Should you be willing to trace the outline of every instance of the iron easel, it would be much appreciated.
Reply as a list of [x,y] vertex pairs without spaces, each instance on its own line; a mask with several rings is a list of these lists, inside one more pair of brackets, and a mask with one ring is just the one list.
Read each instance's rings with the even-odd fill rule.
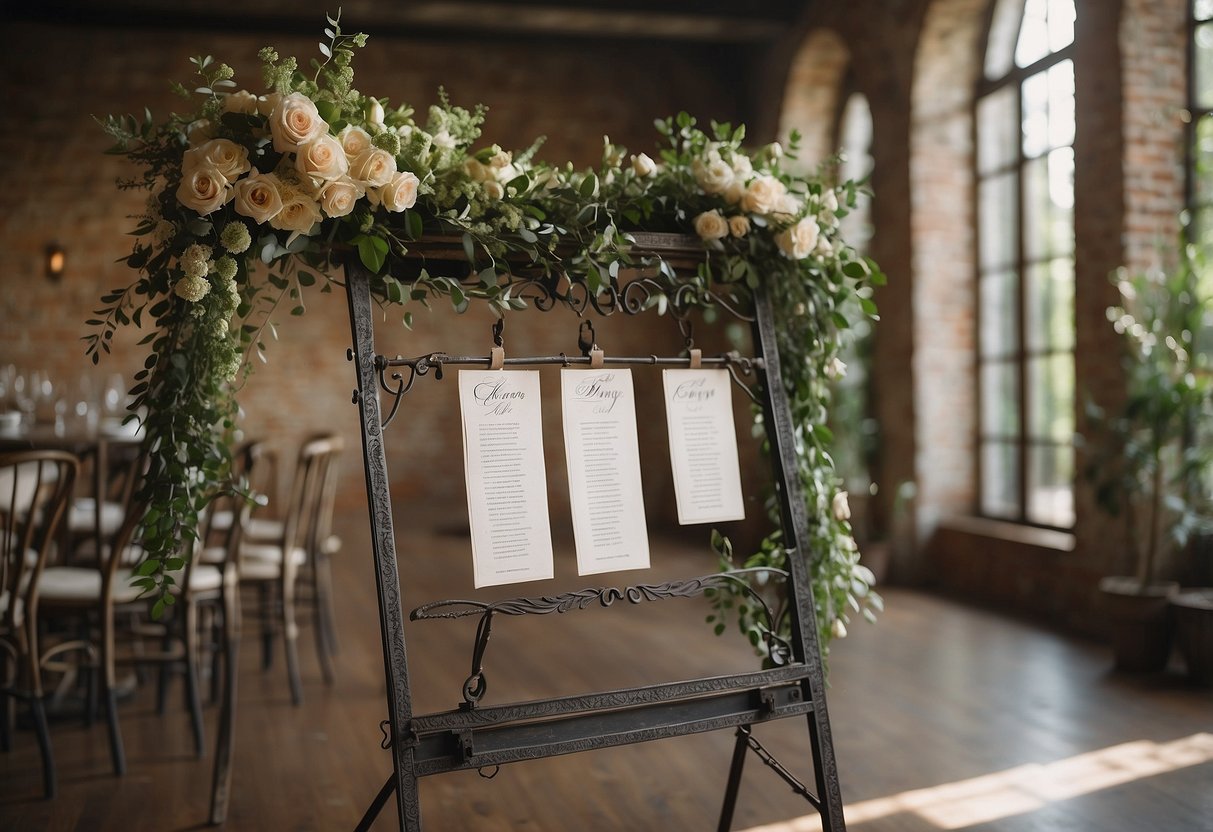
[[[824,691],[824,677],[808,568],[798,542],[809,539],[808,517],[792,457],[793,429],[787,396],[781,381],[772,306],[764,292],[755,289],[751,322],[758,355],[752,360],[733,354],[717,357],[608,357],[612,364],[683,366],[697,364],[765,374],[761,391],[788,563],[786,586],[790,596],[791,638],[767,643],[776,666],[758,671],[591,694],[500,705],[479,705],[487,687],[481,662],[495,616],[567,611],[624,600],[631,604],[697,595],[730,581],[745,585],[738,573],[721,573],[663,584],[597,588],[550,597],[516,598],[498,602],[438,601],[412,610],[413,619],[480,615],[470,674],[458,709],[426,715],[413,714],[398,565],[383,430],[418,377],[450,365],[508,366],[589,363],[589,357],[565,355],[511,358],[430,354],[414,358],[387,358],[374,350],[371,274],[355,258],[346,263],[346,284],[354,346],[350,353],[358,382],[353,397],[359,408],[389,710],[387,740],[393,759],[393,771],[356,828],[367,830],[394,792],[401,831],[421,832],[418,778],[456,770],[492,768],[506,763],[727,728],[736,729],[736,741],[718,827],[723,832],[730,827],[747,750],[751,750],[820,812],[825,830],[844,832],[845,821]],[[762,747],[749,728],[756,723],[804,715],[808,723],[815,788],[809,789]],[[604,314],[641,312],[656,284],[638,280],[623,287],[613,285],[572,305]],[[561,289],[541,279],[522,281],[538,292],[534,306],[550,309]],[[381,415],[380,390],[393,397],[388,417]]]

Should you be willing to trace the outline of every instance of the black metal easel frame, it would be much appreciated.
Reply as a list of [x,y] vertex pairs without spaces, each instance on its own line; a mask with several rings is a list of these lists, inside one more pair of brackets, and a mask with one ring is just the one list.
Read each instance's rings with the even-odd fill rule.
[[[824,691],[824,678],[809,572],[800,544],[810,539],[802,489],[795,475],[792,415],[782,382],[771,303],[762,290],[755,290],[753,324],[756,359],[702,358],[702,364],[733,367],[740,362],[774,380],[760,384],[789,565],[787,588],[790,600],[791,638],[788,644],[769,645],[782,663],[769,669],[689,681],[503,705],[478,706],[485,685],[480,662],[494,615],[560,611],[623,599],[631,603],[698,594],[731,578],[725,573],[666,584],[585,590],[551,598],[522,598],[491,604],[450,601],[414,609],[413,618],[481,615],[471,675],[464,689],[465,702],[456,710],[418,716],[413,713],[401,591],[383,431],[415,377],[447,363],[489,365],[490,357],[452,357],[437,353],[417,359],[388,359],[374,351],[371,276],[355,257],[345,265],[357,387],[353,397],[359,408],[386,680],[393,772],[357,827],[366,830],[395,791],[400,830],[421,832],[418,779],[424,776],[733,727],[737,737],[718,828],[730,829],[747,749],[751,750],[819,811],[825,831],[844,832],[845,822]],[[803,715],[808,723],[816,789],[810,790],[764,750],[749,730],[752,724]],[[578,363],[586,359],[562,356],[506,359],[508,364]],[[615,363],[689,365],[691,358],[614,358]],[[386,385],[384,371],[406,365],[413,372],[406,384],[397,374],[395,390]],[[395,396],[388,419],[382,417],[379,394],[381,387]],[[617,290],[607,305],[635,312],[625,293]],[[603,313],[598,299],[586,304]]]

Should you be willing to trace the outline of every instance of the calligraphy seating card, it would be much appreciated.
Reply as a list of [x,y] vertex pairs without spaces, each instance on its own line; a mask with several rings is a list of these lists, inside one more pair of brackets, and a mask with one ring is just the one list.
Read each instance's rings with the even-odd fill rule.
[[599,370],[563,369],[562,374],[562,410],[571,506],[579,575],[649,567],[649,546],[642,492],[634,391],[630,369]]
[[459,393],[464,439],[464,458],[475,588],[553,578],[554,570],[543,447],[539,372],[534,370],[512,371],[464,371],[459,372]]
[[745,519],[731,395],[730,377],[727,371],[716,369],[665,369],[663,379],[670,450],[679,522],[684,525]]

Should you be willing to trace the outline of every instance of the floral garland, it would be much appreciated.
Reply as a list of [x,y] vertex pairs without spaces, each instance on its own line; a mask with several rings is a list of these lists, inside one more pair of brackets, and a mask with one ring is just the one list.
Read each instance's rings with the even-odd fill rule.
[[[173,572],[181,567],[180,543],[194,537],[198,514],[215,495],[230,488],[230,439],[236,427],[235,395],[264,351],[263,336],[283,307],[302,315],[306,288],[330,291],[341,251],[356,250],[382,303],[401,305],[405,325],[412,324],[408,304],[446,296],[460,312],[472,302],[485,302],[498,314],[526,307],[510,265],[524,262],[528,274],[565,278],[590,298],[618,288],[621,270],[647,266],[668,296],[688,288],[706,306],[714,285],[739,298],[764,282],[777,310],[780,354],[796,427],[797,472],[806,495],[812,538],[800,543],[810,560],[822,646],[844,631],[850,612],[879,609],[871,572],[859,564],[825,429],[831,379],[844,369],[836,354],[850,320],[875,314],[869,287],[884,280],[878,269],[839,239],[838,222],[857,199],[855,182],[833,187],[790,170],[796,142],[744,151],[744,128],[713,124],[710,136],[685,114],[655,123],[666,144],[656,158],[605,142],[602,162],[595,170],[549,165],[534,158],[539,144],[514,154],[494,145],[475,150],[485,110],[453,106],[443,93],[424,117],[353,89],[352,58],[367,36],[345,34],[332,16],[309,75],[268,47],[261,52],[266,93],[235,89],[232,69],[205,56],[193,59],[200,82],[192,92],[176,84],[179,95],[202,99],[198,111],[157,123],[151,117],[111,116],[102,123],[120,153],[143,167],[143,177],[118,183],[152,193],[127,262],[139,275],[130,285],[105,294],[86,340],[93,362],[108,350],[117,327],[150,319],[149,355],[132,388],[132,411],[143,413],[151,467],[140,494],[149,506],[142,534],[147,556],[135,581],[155,598],[154,616],[172,602]],[[696,233],[706,254],[695,275],[681,274],[659,257],[637,255],[630,231]],[[420,240],[459,235],[473,276],[461,279],[404,268],[403,258]],[[714,596],[716,630],[732,617],[761,651],[765,624],[740,599],[723,592]],[[776,531],[743,565],[785,567],[787,558]],[[724,569],[735,565],[729,540],[712,533]],[[788,628],[787,609],[781,609],[778,627]]]

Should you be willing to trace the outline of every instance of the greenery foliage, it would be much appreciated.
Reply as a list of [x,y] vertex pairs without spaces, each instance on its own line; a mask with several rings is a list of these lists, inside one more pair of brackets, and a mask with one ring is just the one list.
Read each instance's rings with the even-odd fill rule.
[[[644,268],[663,288],[652,301],[663,311],[675,291],[705,307],[721,296],[743,304],[751,289],[765,283],[778,311],[779,345],[796,427],[797,473],[807,496],[813,539],[801,542],[812,564],[823,647],[852,613],[879,604],[870,572],[860,565],[829,451],[829,377],[838,370],[839,335],[862,316],[876,317],[869,287],[884,280],[878,269],[839,239],[838,221],[855,202],[856,183],[832,187],[784,168],[796,149],[773,144],[748,152],[743,127],[713,123],[706,132],[686,113],[655,122],[663,143],[655,158],[604,141],[601,164],[588,170],[538,161],[539,141],[518,153],[480,142],[485,109],[457,107],[444,96],[423,114],[355,90],[351,59],[367,38],[343,34],[337,18],[329,17],[325,41],[307,73],[269,47],[261,52],[266,93],[236,89],[231,69],[204,56],[193,60],[199,78],[192,91],[176,86],[198,108],[157,123],[151,115],[110,117],[103,123],[118,152],[142,167],[142,175],[120,185],[151,192],[128,263],[138,274],[131,284],[104,295],[87,346],[95,362],[124,324],[146,325],[149,356],[135,383],[133,410],[144,412],[152,468],[141,495],[151,504],[144,542],[149,556],[138,579],[150,591],[164,590],[179,541],[191,537],[198,511],[227,483],[236,400],[281,313],[304,314],[306,290],[331,291],[345,252],[354,251],[374,275],[372,289],[385,306],[398,306],[407,326],[416,308],[445,297],[458,311],[482,302],[499,315],[528,307],[517,273],[569,286],[556,300],[613,296],[633,269]],[[681,273],[659,256],[640,251],[632,232],[692,232],[702,241],[704,257],[695,273]],[[405,254],[428,240],[455,235],[470,266],[454,276],[406,267]],[[750,611],[718,596],[719,613],[733,612],[756,646],[763,644]],[[775,535],[745,565],[783,565],[788,555]],[[717,549],[730,560],[728,542],[716,536]]]

